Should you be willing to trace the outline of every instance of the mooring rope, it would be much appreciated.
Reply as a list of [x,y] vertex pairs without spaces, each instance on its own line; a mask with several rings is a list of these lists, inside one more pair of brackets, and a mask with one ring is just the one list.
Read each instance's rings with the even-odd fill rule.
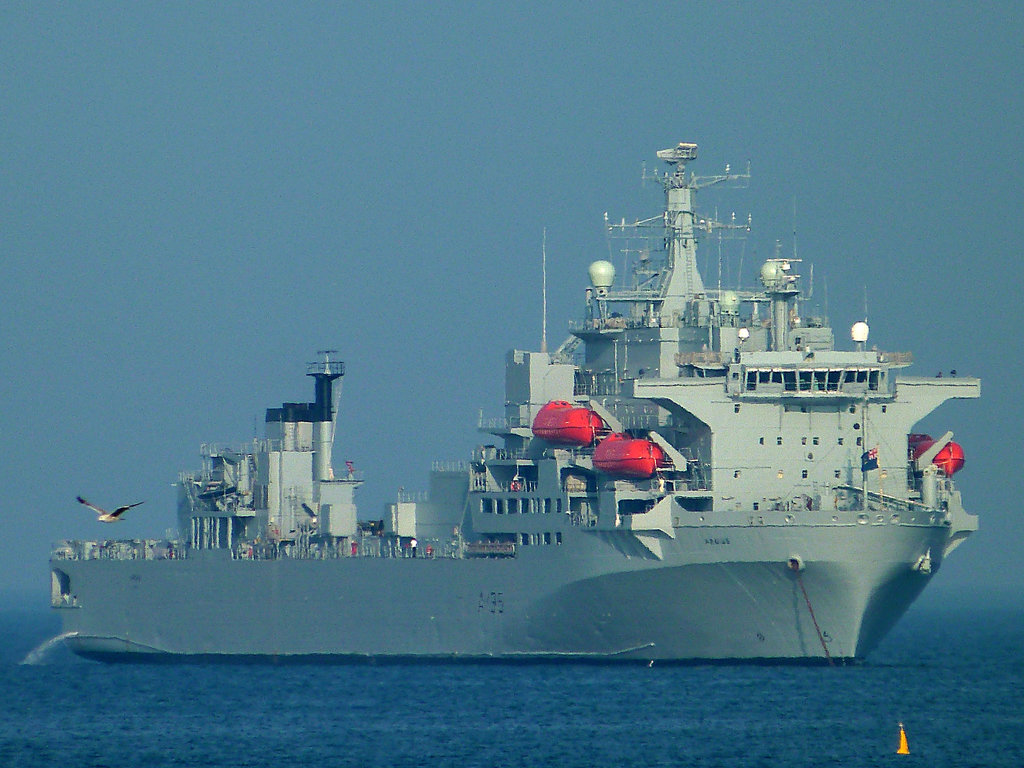
[[789,564],[790,569],[795,572],[797,581],[799,585],[804,598],[811,618],[828,663],[831,667],[835,665],[815,616],[812,605],[802,580],[800,564],[796,560],[791,560]]

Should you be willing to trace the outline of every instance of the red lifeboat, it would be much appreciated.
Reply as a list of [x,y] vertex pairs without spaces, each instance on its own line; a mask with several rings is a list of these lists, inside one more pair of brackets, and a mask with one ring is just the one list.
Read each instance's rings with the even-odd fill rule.
[[[932,463],[939,467],[947,476],[951,476],[964,467],[965,461],[965,455],[963,449],[958,443],[950,441],[933,458]],[[928,435],[914,434],[907,437],[912,459],[916,460],[930,448],[934,445],[935,441]]]
[[561,445],[588,446],[592,444],[600,433],[607,431],[603,421],[597,413],[587,408],[576,405],[567,401],[550,401],[539,411],[532,424],[532,431],[534,435],[554,444]]
[[602,440],[594,450],[593,463],[596,468],[612,476],[635,478],[650,478],[658,467],[666,466],[667,462],[663,451],[658,445],[646,439],[637,439],[623,433],[612,433]]

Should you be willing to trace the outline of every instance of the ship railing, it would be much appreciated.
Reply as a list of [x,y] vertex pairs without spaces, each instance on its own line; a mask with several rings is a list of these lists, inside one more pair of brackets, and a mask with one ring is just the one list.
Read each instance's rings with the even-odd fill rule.
[[364,472],[361,470],[356,470],[354,469],[350,471],[348,470],[340,471],[335,473],[332,471],[333,476],[327,482],[364,482]]
[[916,500],[891,495],[881,492],[868,490],[862,487],[853,485],[837,485],[832,488],[837,491],[843,491],[851,494],[856,498],[866,499],[869,504],[873,501],[880,505],[882,509],[888,510],[912,512],[923,511],[934,512],[936,509]]
[[528,450],[511,450],[488,446],[489,447],[479,448],[474,451],[474,462],[479,463],[487,461],[507,461],[530,460],[533,458]]
[[475,478],[470,487],[470,491],[476,493],[506,493],[527,494],[536,493],[539,487],[537,481],[511,481],[507,483],[499,483],[492,480],[487,480],[485,476],[479,476],[479,478]]
[[481,416],[478,420],[478,430],[484,431],[493,430],[508,430],[522,428],[529,428],[531,425],[528,421],[520,418],[496,417],[485,417]]
[[514,557],[516,553],[516,546],[514,542],[500,542],[481,541],[466,543],[464,550],[465,556],[474,558],[483,557]]
[[424,491],[405,491],[404,489],[397,492],[397,501],[400,503],[410,503],[423,502],[428,500],[429,496],[428,492]]
[[[579,332],[657,327],[669,327],[671,318],[647,317],[641,318],[619,317],[593,318],[570,320],[568,326],[570,332]],[[623,293],[615,295],[617,299],[624,300],[650,299],[654,294],[640,293]]]
[[619,418],[625,430],[636,430],[657,431],[661,426],[658,415],[636,415]]
[[254,438],[253,440],[243,443],[204,443],[200,445],[200,455],[204,458],[221,455],[230,454],[242,456],[281,450],[282,443],[281,439],[274,439],[266,438],[262,439]]
[[590,466],[593,455],[593,448],[583,447],[572,447],[564,449],[569,459],[575,464],[581,464],[585,466]]
[[442,542],[436,539],[420,539],[414,552],[410,540],[392,537],[366,536],[360,538],[325,541],[305,541],[301,543],[240,542],[231,549],[231,557],[235,560],[332,560],[353,558],[402,559],[419,559],[430,560],[459,558],[463,556],[459,541],[454,540]]
[[51,554],[52,560],[114,560],[118,561],[141,560],[161,560],[184,559],[188,558],[188,549],[182,541],[139,539],[137,540],[105,540],[101,541],[79,540],[67,540],[54,545]]
[[325,374],[339,376],[344,376],[345,372],[345,363],[341,361],[320,360],[322,361],[307,363],[307,375]]
[[470,467],[470,463],[464,460],[437,460],[432,462],[431,469],[434,472],[464,473],[469,471]]

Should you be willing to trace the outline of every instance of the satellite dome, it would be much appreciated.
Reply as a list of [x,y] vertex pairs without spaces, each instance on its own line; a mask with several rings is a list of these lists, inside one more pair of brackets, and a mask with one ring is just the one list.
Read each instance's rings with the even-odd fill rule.
[[615,269],[611,262],[604,260],[599,260],[592,263],[589,267],[588,271],[591,284],[595,289],[607,289],[611,287],[614,281],[615,273]]
[[863,321],[858,321],[851,327],[851,337],[854,342],[862,343],[867,341],[869,333],[869,327],[867,323]]
[[738,330],[737,334],[739,339],[743,341],[747,340],[750,336],[750,331],[745,327],[743,327]]
[[775,261],[765,261],[761,267],[760,272],[760,277],[761,281],[766,287],[771,288],[777,284],[782,273],[780,264]]
[[720,297],[719,305],[723,314],[732,315],[738,314],[740,305],[740,300],[738,295],[732,291],[723,291]]

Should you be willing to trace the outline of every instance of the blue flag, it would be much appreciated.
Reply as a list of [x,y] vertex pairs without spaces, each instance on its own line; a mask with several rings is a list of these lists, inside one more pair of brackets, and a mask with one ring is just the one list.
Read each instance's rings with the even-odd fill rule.
[[878,469],[878,448],[876,447],[867,451],[862,454],[862,472]]

